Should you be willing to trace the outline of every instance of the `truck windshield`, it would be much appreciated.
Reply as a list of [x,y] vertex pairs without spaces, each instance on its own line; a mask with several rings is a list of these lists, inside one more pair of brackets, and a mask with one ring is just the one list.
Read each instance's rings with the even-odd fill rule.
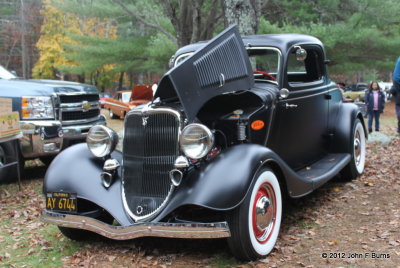
[[17,78],[17,77],[2,66],[0,64],[0,79],[13,79]]

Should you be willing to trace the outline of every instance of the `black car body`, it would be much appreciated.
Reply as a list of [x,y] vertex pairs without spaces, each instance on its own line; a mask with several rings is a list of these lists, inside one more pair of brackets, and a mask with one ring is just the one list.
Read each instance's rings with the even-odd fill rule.
[[132,110],[126,115],[122,153],[114,150],[116,133],[104,127],[93,127],[88,135],[88,147],[83,144],[73,146],[56,157],[46,174],[44,186],[47,207],[42,216],[45,221],[57,225],[64,234],[73,239],[81,239],[83,231],[91,231],[113,239],[129,239],[146,236],[189,238],[227,238],[230,247],[236,258],[248,260],[267,255],[274,247],[279,231],[282,209],[282,194],[294,198],[306,195],[340,173],[345,180],[354,179],[363,172],[365,160],[365,146],[366,134],[363,118],[356,105],[342,102],[341,90],[328,79],[323,45],[319,40],[310,36],[293,34],[240,37],[236,27],[230,27],[211,41],[190,45],[179,50],[174,57],[176,64],[161,80],[152,103]]
[[98,124],[105,125],[105,117],[100,114],[99,99],[98,91],[95,86],[72,82],[53,80],[40,80],[34,79],[28,80],[20,79],[0,66],[0,97],[3,97],[12,99],[12,111],[19,112],[20,118],[20,125],[23,135],[20,141],[20,151],[23,159],[40,158],[45,162],[51,159],[64,148],[76,143],[85,141],[86,135],[91,127]]

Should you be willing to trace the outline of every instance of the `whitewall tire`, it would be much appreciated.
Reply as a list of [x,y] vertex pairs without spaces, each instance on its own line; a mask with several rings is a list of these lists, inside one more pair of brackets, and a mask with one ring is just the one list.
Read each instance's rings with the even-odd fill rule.
[[227,240],[232,252],[238,259],[245,260],[254,260],[268,255],[273,249],[278,237],[282,215],[282,199],[280,187],[278,180],[274,173],[269,169],[264,168],[257,173],[250,190],[242,204],[231,212],[228,217],[228,222],[231,232],[231,237]]

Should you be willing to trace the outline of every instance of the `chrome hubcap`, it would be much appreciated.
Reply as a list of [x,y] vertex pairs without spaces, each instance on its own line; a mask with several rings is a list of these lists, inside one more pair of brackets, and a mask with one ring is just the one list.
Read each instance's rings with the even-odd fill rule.
[[355,135],[354,144],[354,154],[357,167],[360,164],[362,152],[361,151],[361,145],[360,134],[358,130]]
[[256,196],[253,209],[253,229],[256,239],[261,243],[267,242],[273,230],[275,224],[276,216],[276,203],[275,194],[271,185],[265,182],[259,189]]

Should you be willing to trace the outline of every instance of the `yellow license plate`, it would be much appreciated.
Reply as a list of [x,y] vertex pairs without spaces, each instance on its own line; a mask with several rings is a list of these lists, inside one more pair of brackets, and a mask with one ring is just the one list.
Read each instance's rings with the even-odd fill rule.
[[46,193],[46,208],[49,210],[63,212],[77,212],[77,197],[76,193],[54,192],[50,193]]

